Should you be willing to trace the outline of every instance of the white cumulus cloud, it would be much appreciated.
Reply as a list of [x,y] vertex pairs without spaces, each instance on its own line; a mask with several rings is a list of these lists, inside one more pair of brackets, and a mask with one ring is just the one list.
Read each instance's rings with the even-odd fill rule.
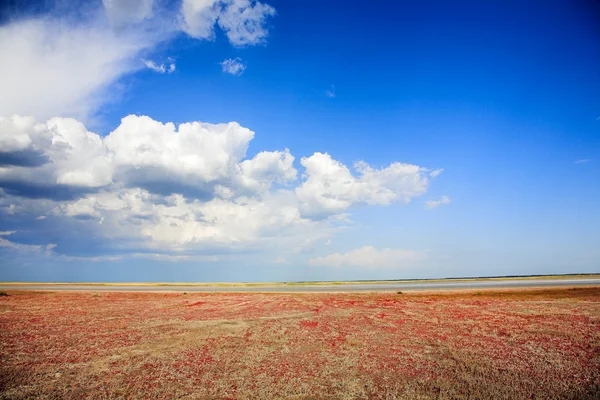
[[182,29],[191,36],[198,39],[213,40],[215,36],[214,31],[216,24],[223,30],[232,44],[236,46],[255,45],[264,43],[268,33],[266,22],[268,18],[275,15],[275,9],[269,5],[252,0],[183,0],[181,7],[181,13],[183,21]]
[[304,180],[299,180],[294,157],[288,149],[259,152],[251,157],[246,154],[255,133],[235,122],[216,124],[193,122],[179,124],[163,123],[144,116],[131,115],[122,119],[120,125],[104,137],[88,130],[83,123],[74,119],[55,117],[41,123],[30,117],[0,118],[0,142],[7,145],[0,154],[0,208],[5,214],[20,215],[29,220],[48,215],[53,217],[53,225],[44,229],[56,228],[64,232],[91,232],[123,251],[129,249],[134,252],[142,250],[188,255],[207,250],[222,252],[252,248],[305,249],[328,240],[333,229],[348,220],[347,210],[352,206],[405,203],[427,191],[427,168],[395,162],[380,170],[360,161],[354,165],[354,172],[327,154],[317,153],[301,159]]
[[301,159],[301,164],[306,170],[305,175],[306,179],[296,190],[303,214],[315,216],[346,211],[351,206],[360,204],[377,205],[387,205],[395,202],[406,203],[410,202],[411,198],[419,196],[426,192],[428,185],[428,180],[424,169],[418,166],[396,162],[385,168],[377,169],[362,161],[355,163],[354,168],[358,174],[353,174],[350,169],[340,162],[333,159],[326,153],[317,153]]
[[230,0],[222,13],[219,17],[218,23],[222,30],[226,32],[227,37],[232,44],[238,46],[263,44],[268,33],[266,22],[267,18],[275,15],[275,9],[269,5],[257,1],[243,0]]
[[428,210],[436,208],[442,205],[447,205],[451,203],[451,200],[449,196],[442,196],[441,198],[434,200],[429,200],[425,202],[425,208]]
[[176,68],[176,67],[175,63],[173,59],[169,58],[167,63],[158,64],[151,60],[146,60],[142,59],[142,61],[147,68],[155,72],[160,73],[162,74],[167,73],[169,74],[174,72]]
[[0,142],[8,142],[13,132],[23,137],[19,145],[12,146],[8,152],[0,150],[0,158],[6,166],[0,169],[0,182],[11,182],[29,186],[46,186],[59,185],[83,187],[89,188],[103,186],[109,184],[112,179],[112,166],[102,139],[96,134],[88,131],[81,122],[68,118],[52,118],[44,124],[37,124],[33,118],[14,116],[10,118],[0,117]]
[[371,246],[367,246],[344,253],[335,253],[322,257],[311,258],[308,263],[313,266],[334,267],[383,268],[403,267],[408,265],[412,265],[417,261],[423,260],[424,256],[420,253],[411,250],[391,249],[387,248],[383,249],[377,249]]
[[121,125],[107,136],[104,141],[111,155],[117,179],[124,182],[129,186],[145,187],[152,191],[159,186],[170,188],[180,192],[186,189],[195,190],[211,197],[217,186],[250,189],[254,190],[267,189],[273,181],[282,182],[295,178],[296,172],[292,165],[294,159],[288,151],[262,152],[251,159],[242,161],[246,154],[247,148],[255,133],[234,122],[226,124],[210,124],[198,122],[180,124],[177,130],[172,123],[163,124],[148,117],[128,116],[122,120]]
[[242,74],[245,70],[246,66],[238,56],[237,58],[233,59],[227,59],[220,63],[223,72],[228,73],[232,75],[238,76]]
[[444,170],[443,168],[439,168],[441,169],[437,169],[430,172],[429,175],[430,177],[434,178],[440,175]]
[[62,186],[80,189],[100,188],[115,183],[131,187],[140,187],[163,194],[184,192],[194,197],[210,197],[217,193],[226,193],[228,188],[253,192],[267,190],[274,183],[284,183],[296,179],[296,171],[293,165],[294,158],[288,150],[258,153],[254,158],[244,160],[249,143],[254,136],[254,132],[234,122],[226,124],[210,124],[198,122],[180,124],[177,128],[171,123],[162,124],[148,117],[131,115],[122,119],[121,124],[105,138],[87,130],[81,122],[67,118],[52,118],[44,124],[36,123],[33,118],[14,116],[10,118],[0,118],[0,143],[9,143],[7,150],[0,152],[0,161],[7,165],[0,169],[0,184],[18,183],[21,188]]

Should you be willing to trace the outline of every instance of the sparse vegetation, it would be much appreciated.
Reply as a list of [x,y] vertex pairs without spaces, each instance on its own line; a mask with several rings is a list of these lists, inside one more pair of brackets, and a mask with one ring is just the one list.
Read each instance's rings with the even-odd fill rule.
[[402,291],[398,291],[397,294],[403,294],[403,292]]
[[3,291],[2,291],[0,291],[0,297],[4,297],[9,295],[5,292]]
[[85,292],[22,292],[3,301],[0,316],[0,398],[96,398],[100,392],[103,398],[326,398],[330,399],[455,398],[554,398],[598,399],[600,392],[600,287],[574,291],[565,289],[487,291],[475,298],[471,292],[404,293],[399,300],[395,293],[307,293],[303,294],[191,293],[184,297],[176,293],[105,292],[102,302],[91,301]]

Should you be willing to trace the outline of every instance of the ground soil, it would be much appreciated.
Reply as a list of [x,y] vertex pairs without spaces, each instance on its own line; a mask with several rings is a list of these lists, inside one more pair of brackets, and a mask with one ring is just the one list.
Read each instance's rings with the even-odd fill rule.
[[574,288],[568,289],[475,291],[416,293],[207,293],[47,292],[9,291],[7,297],[0,297],[0,398],[177,398],[202,399],[225,398],[255,399],[272,398],[319,399],[517,398],[600,399],[600,288]]

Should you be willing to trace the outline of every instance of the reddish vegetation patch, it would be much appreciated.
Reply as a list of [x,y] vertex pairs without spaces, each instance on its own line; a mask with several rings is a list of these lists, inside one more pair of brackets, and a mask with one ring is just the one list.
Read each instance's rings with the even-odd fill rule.
[[596,398],[600,397],[600,288],[535,291],[508,291],[483,293],[425,294],[258,294],[100,293],[9,292],[9,297],[0,297],[0,398],[150,397],[155,398],[373,398]]

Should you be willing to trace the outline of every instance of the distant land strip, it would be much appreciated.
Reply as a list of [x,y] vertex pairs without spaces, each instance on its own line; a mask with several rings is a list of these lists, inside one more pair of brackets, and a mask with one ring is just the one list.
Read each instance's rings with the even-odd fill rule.
[[184,286],[189,287],[277,287],[300,286],[320,286],[343,285],[380,285],[403,284],[430,283],[457,282],[493,281],[535,280],[594,279],[600,279],[600,273],[578,273],[576,274],[546,275],[520,275],[498,276],[476,277],[458,277],[423,279],[374,280],[330,281],[294,281],[272,282],[32,282],[0,282],[0,286],[78,286],[112,286],[171,287],[169,286],[178,287]]

